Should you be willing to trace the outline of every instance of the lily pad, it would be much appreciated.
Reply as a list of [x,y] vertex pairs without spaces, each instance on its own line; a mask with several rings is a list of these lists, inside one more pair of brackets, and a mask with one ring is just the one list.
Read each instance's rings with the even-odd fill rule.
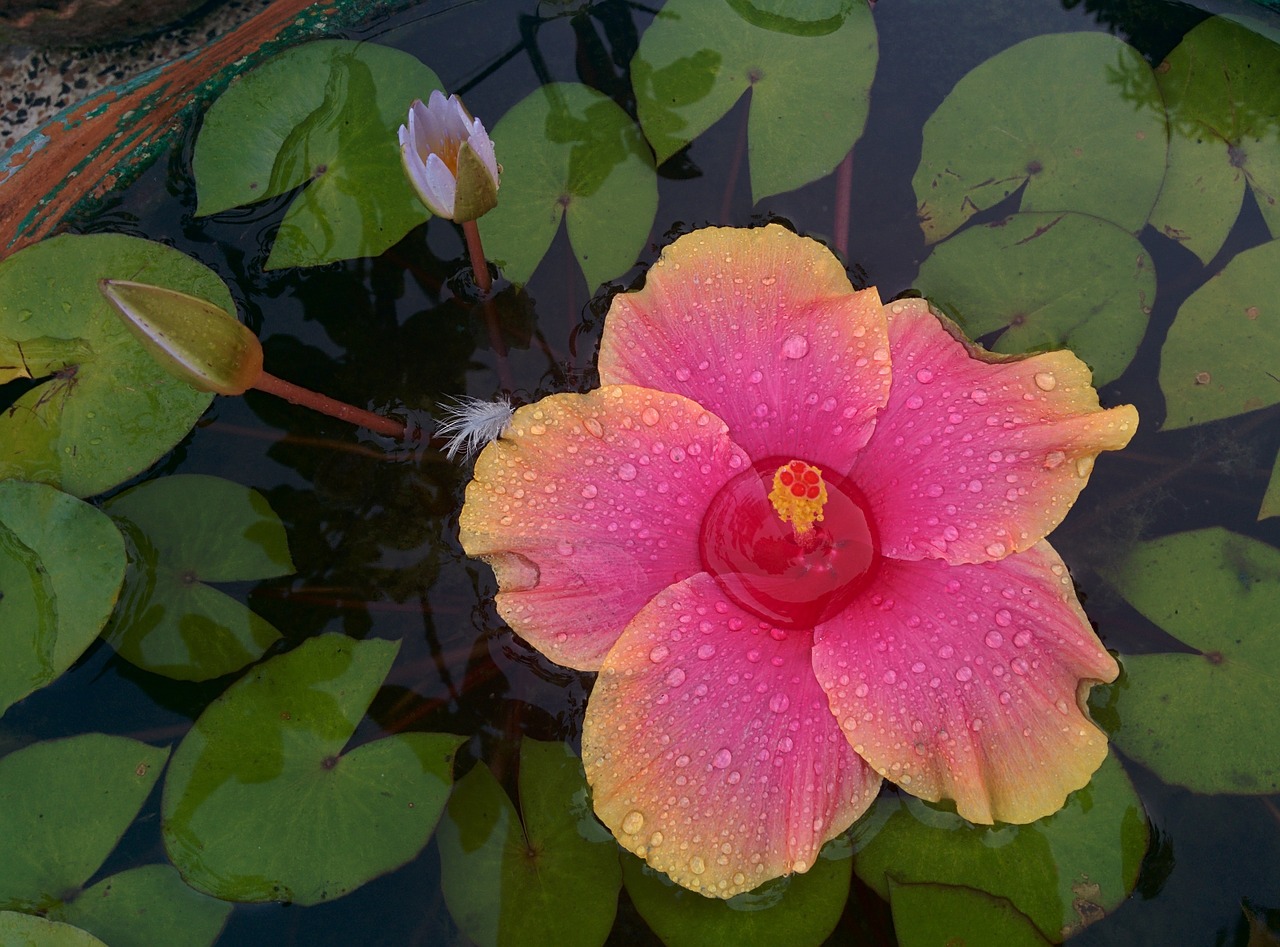
[[878,39],[870,7],[860,0],[825,0],[803,3],[751,0],[710,3],[700,0],[668,0],[645,32],[631,66],[639,120],[661,164],[724,116],[749,89],[751,96],[748,124],[748,144],[753,200],[791,190],[828,175],[861,137],[868,114],[870,90],[878,59]]
[[192,157],[200,216],[274,197],[302,185],[277,233],[266,267],[312,266],[328,262],[378,255],[430,216],[409,185],[401,165],[396,129],[406,121],[410,103],[442,87],[436,74],[408,53],[366,42],[323,40],[295,47],[262,64],[229,87],[206,114]]
[[965,887],[934,884],[891,884],[889,888],[896,939],[899,947],[955,947],[967,944],[997,944],[1003,947],[1046,947],[1050,942],[1040,934],[1028,918],[1016,910],[1007,900]]
[[1167,410],[1164,428],[1173,429],[1216,420],[1280,403],[1280,240],[1274,240],[1238,254],[1227,266],[1192,294],[1180,307],[1162,350],[1159,379]]
[[459,781],[438,832],[444,898],[454,919],[467,936],[482,947],[556,944],[565,947],[596,947],[604,943],[613,925],[621,879],[617,845],[591,812],[581,761],[564,744],[523,740],[519,776],[520,812],[483,762]]
[[854,870],[865,883],[887,897],[889,879],[907,883],[937,883],[969,887],[1007,900],[1052,941],[1058,942],[1117,907],[1133,889],[1148,842],[1149,830],[1142,805],[1121,765],[1111,756],[1104,762],[1089,785],[1070,795],[1062,811],[1028,825],[979,826],[910,796],[883,794],[853,830]]
[[58,678],[92,644],[113,611],[125,573],[125,547],[121,535],[109,518],[93,507],[48,485],[5,480],[0,485],[0,715],[18,700]]
[[1271,712],[1280,675],[1280,549],[1219,527],[1171,535],[1140,544],[1122,563],[1101,573],[1131,605],[1193,651],[1178,653],[1130,655],[1123,658],[1124,672],[1099,717],[1122,752],[1154,770],[1164,780],[1201,793],[1268,794],[1280,791],[1280,717]]
[[498,154],[519,156],[505,165],[497,208],[478,220],[486,253],[512,282],[526,283],[546,253],[564,217],[570,241],[590,289],[632,267],[646,243],[657,211],[657,183],[650,152],[634,122],[611,99],[583,85],[555,82],[538,88],[504,115],[491,134]]
[[162,829],[166,850],[187,883],[214,896],[233,901],[288,901],[306,905],[332,900],[413,859],[421,850],[435,829],[451,785],[453,755],[464,738],[446,734],[404,733],[379,739],[343,752],[395,658],[399,643],[383,640],[356,641],[339,634],[324,634],[262,664],[208,706],[176,751],[164,786]]
[[984,62],[963,77],[924,125],[921,161],[913,179],[923,231],[928,244],[943,239],[979,211],[992,207],[1025,185],[1020,206],[1021,211],[1074,211],[1100,217],[1135,235],[1142,229],[1156,200],[1164,174],[1167,133],[1164,108],[1152,71],[1136,50],[1113,37],[1098,33],[1077,32],[1042,36],[1023,41]]
[[623,855],[623,878],[629,896],[647,923],[668,947],[701,947],[708,944],[732,944],[738,947],[768,947],[784,943],[792,947],[821,944],[833,931],[846,905],[852,873],[848,840],[829,843],[808,872],[774,880],[754,890],[726,900],[708,898],[679,886],[629,853]]
[[1097,386],[1117,379],[1132,360],[1144,334],[1157,287],[1153,264],[1136,237],[1117,226],[1093,216],[1065,213],[1018,213],[988,225],[969,229],[938,245],[922,266],[915,285],[974,338],[1002,331],[992,347],[996,352],[1014,354],[1069,348],[1090,366]]
[[1259,520],[1280,516],[1280,456],[1278,456],[1274,465],[1271,476],[1258,516]]
[[1218,253],[1237,218],[1246,189],[1251,190],[1273,237],[1280,237],[1280,53],[1280,32],[1248,18],[1210,17],[1191,30],[1155,73],[1168,109],[1170,128],[1168,166],[1164,186],[1151,216],[1151,224],[1167,236],[1179,241],[1206,263]]
[[170,376],[132,335],[97,289],[99,279],[136,279],[195,295],[230,311],[234,305],[226,287],[214,272],[180,252],[159,244],[124,235],[104,234],[85,236],[59,236],[27,248],[0,262],[0,385],[24,377],[41,382],[0,413],[0,477],[46,482],[81,497],[103,492],[147,468],[186,435],[213,397]]
[[5,857],[0,860],[0,909],[47,911],[71,899],[104,862],[142,806],[168,756],[168,750],[153,747],[128,738],[103,734],[87,734],[33,744],[0,758],[0,837],[5,840]]
[[103,508],[121,524],[131,541],[132,555],[121,606],[104,637],[127,661],[153,672],[182,680],[207,680],[236,670],[259,658],[281,635],[271,624],[233,598],[205,583],[256,580],[289,574],[293,569],[283,525],[259,492],[220,478],[201,475],[177,475],[146,482],[107,501]]
[[159,943],[169,947],[207,947],[215,942],[224,928],[233,908],[231,904],[199,893],[184,883],[176,870],[168,864],[154,864],[126,870],[105,879],[82,892],[71,902],[51,908],[50,916],[92,932],[114,947],[153,947]]
[[31,915],[7,911],[0,911],[0,942],[9,947],[108,947],[102,941],[87,932],[66,924]]

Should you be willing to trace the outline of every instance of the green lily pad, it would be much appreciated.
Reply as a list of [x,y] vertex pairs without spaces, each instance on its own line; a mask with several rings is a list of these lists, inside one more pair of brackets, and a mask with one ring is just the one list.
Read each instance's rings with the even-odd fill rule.
[[1258,516],[1258,521],[1280,515],[1280,456],[1277,456],[1270,479]]
[[1162,100],[1150,68],[1135,49],[1105,34],[1079,32],[1041,36],[1024,41],[990,58],[963,77],[924,125],[921,161],[913,179],[923,231],[929,244],[943,239],[979,211],[999,203],[1025,184],[1020,207],[1022,211],[1074,211],[1102,218],[1135,235],[1142,229],[1156,200],[1164,174],[1167,132]]
[[1280,791],[1280,717],[1267,709],[1273,707],[1280,670],[1280,549],[1219,527],[1171,535],[1140,544],[1123,562],[1101,573],[1132,606],[1194,652],[1132,655],[1123,658],[1124,675],[1109,690],[1109,700],[1099,717],[1122,752],[1154,770],[1163,780],[1203,793],[1268,794]]
[[192,158],[200,216],[263,200],[306,185],[290,206],[276,236],[266,267],[312,266],[328,262],[378,255],[430,216],[407,181],[401,163],[396,129],[406,122],[410,103],[442,87],[437,75],[410,54],[366,42],[323,40],[295,47],[262,64],[230,86],[205,115]]
[[938,245],[921,267],[916,286],[974,338],[1004,329],[993,346],[996,352],[1014,354],[1069,348],[1090,366],[1097,386],[1117,379],[1132,360],[1145,331],[1156,288],[1154,266],[1138,240],[1120,227],[1095,217],[1065,213],[1018,213],[988,225],[969,229]]
[[1178,240],[1206,263],[1218,253],[1239,214],[1245,189],[1251,190],[1273,237],[1280,237],[1280,43],[1280,32],[1248,18],[1210,17],[1189,32],[1156,72],[1156,79],[1167,104],[1170,127],[1168,167],[1164,186],[1151,216],[1151,224],[1172,239]]
[[713,899],[681,887],[628,852],[623,855],[623,878],[629,896],[647,923],[668,947],[701,947],[708,944],[732,944],[738,947],[769,947],[784,943],[792,947],[821,944],[833,931],[846,905],[852,873],[848,840],[838,840],[826,845],[810,871],[775,880],[727,900]]
[[105,234],[86,236],[60,236],[38,243],[0,261],[0,385],[23,377],[42,381],[0,414],[0,477],[48,482],[78,497],[101,493],[147,468],[186,435],[213,398],[170,376],[132,335],[97,289],[99,279],[139,279],[201,297],[229,310],[234,308],[229,292],[215,273],[193,259],[163,245],[123,235]]
[[5,856],[0,862],[0,909],[46,911],[72,898],[104,862],[142,806],[168,756],[168,750],[153,747],[128,738],[103,734],[87,734],[33,744],[0,758],[0,838],[4,838]]
[[1165,429],[1174,429],[1227,417],[1280,403],[1280,240],[1274,240],[1237,254],[1225,267],[1191,295],[1180,307],[1162,350],[1159,380],[1166,402]]
[[225,926],[233,908],[231,904],[199,893],[184,883],[176,870],[168,864],[151,864],[120,872],[88,888],[74,900],[51,909],[50,916],[94,933],[113,947],[153,947],[159,943],[169,947],[207,947],[215,942]]
[[486,254],[512,282],[526,283],[550,246],[564,217],[570,241],[590,289],[626,271],[635,263],[648,238],[657,210],[657,182],[650,153],[639,131],[626,113],[607,97],[581,84],[555,83],[539,87],[509,111],[494,127],[492,136],[497,154],[519,156],[505,165],[497,208],[478,220]]
[[826,0],[805,3],[751,0],[710,3],[700,0],[668,0],[643,36],[631,67],[639,120],[660,164],[720,120],[749,89],[748,145],[753,201],[796,188],[830,174],[862,134],[869,109],[869,94],[878,59],[877,33],[869,5],[859,0]]
[[104,636],[127,661],[153,672],[182,680],[205,680],[238,670],[258,658],[282,635],[273,626],[237,600],[205,583],[263,579],[289,574],[294,569],[282,523],[258,491],[220,478],[202,475],[177,475],[146,482],[107,501],[103,508],[120,523],[131,540],[132,555],[121,606]]
[[565,947],[596,947],[604,943],[614,923],[621,877],[616,843],[591,812],[581,761],[563,744],[523,740],[519,776],[520,812],[483,762],[477,765],[457,785],[438,833],[444,896],[452,917],[469,938],[483,947],[555,944]]
[[853,830],[854,870],[865,883],[887,897],[889,879],[910,883],[937,883],[969,887],[1008,900],[1049,939],[1058,942],[1117,907],[1133,889],[1150,836],[1143,807],[1121,765],[1110,755],[1087,786],[1070,795],[1062,811],[1028,825],[979,826],[907,795],[883,794]]
[[108,947],[102,941],[87,932],[66,924],[31,915],[7,911],[0,911],[0,942],[9,947]]
[[1006,900],[967,887],[933,884],[894,884],[889,885],[895,936],[899,947],[957,947],[968,944],[978,945],[989,944],[1004,947],[1046,947],[1050,942],[1040,934],[1028,918],[1019,912]]
[[216,897],[236,901],[289,901],[306,905],[332,900],[409,861],[419,853],[434,831],[450,788],[453,755],[464,738],[446,734],[404,733],[379,739],[343,752],[395,658],[399,643],[383,640],[356,641],[339,634],[324,634],[258,666],[207,707],[174,754],[164,788],[162,830],[167,852],[187,883]]
[[6,480],[0,484],[0,715],[18,700],[58,678],[92,644],[113,611],[125,573],[125,546],[118,530],[101,511],[48,485]]

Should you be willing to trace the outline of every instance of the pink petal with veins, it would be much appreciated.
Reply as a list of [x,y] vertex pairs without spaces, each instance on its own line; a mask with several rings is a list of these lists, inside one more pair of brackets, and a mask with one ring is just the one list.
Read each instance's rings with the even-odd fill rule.
[[885,556],[902,559],[941,558],[954,563],[986,561],[1032,547],[1058,525],[1086,483],[1098,452],[1123,448],[1137,429],[1137,413],[1131,405],[1101,410],[1088,367],[1067,350],[1022,357],[995,356],[957,338],[958,330],[933,314],[923,300],[905,299],[887,305],[894,384],[870,441],[848,473],[870,502]]
[[635,384],[684,394],[726,420],[731,436],[755,459],[782,454],[843,471],[866,441],[889,391],[889,355],[884,314],[874,289],[854,293],[839,261],[821,244],[775,225],[758,229],[708,228],[683,236],[665,249],[638,292],[616,295],[606,320],[599,359],[601,382]]
[[595,670],[632,617],[660,590],[700,570],[698,531],[709,500],[730,477],[750,464],[747,456],[727,436],[723,422],[680,395],[627,386],[608,386],[586,394],[557,394],[517,410],[506,433],[481,452],[460,519],[461,542],[468,554],[489,561],[498,579],[497,608],[511,628],[556,663],[583,670]]
[[1119,668],[1097,639],[1079,605],[1064,564],[1047,542],[989,564],[949,565],[940,561],[884,561],[873,586],[841,615],[816,629],[812,664],[850,744],[878,773],[926,800],[955,799],[958,814],[974,823],[1029,822],[1059,810],[1069,793],[1086,785],[1107,754],[1107,740],[1083,710],[1090,685],[1115,679]]
[[704,572],[664,590],[633,620],[606,659],[588,705],[583,735],[583,758],[596,812],[623,845],[681,884],[708,896],[729,897],[787,873],[808,871],[824,842],[843,831],[870,805],[881,783],[844,740],[810,666],[811,633],[773,630],[725,599],[715,581]]

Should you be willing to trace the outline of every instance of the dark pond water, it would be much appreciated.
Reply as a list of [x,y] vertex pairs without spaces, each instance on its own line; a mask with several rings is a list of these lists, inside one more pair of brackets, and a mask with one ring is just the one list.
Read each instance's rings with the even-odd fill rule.
[[[448,461],[436,445],[402,448],[252,392],[244,398],[218,398],[188,438],[136,482],[173,474],[208,473],[256,488],[283,521],[297,572],[282,578],[223,586],[284,634],[269,653],[282,653],[323,632],[401,641],[399,655],[353,742],[401,732],[432,731],[464,735],[457,773],[482,760],[506,779],[514,772],[522,736],[577,745],[593,676],[559,668],[510,633],[495,613],[493,573],[460,551],[456,520],[471,467]],[[880,51],[866,127],[853,152],[847,204],[837,173],[752,203],[746,99],[658,169],[658,211],[636,266],[601,289],[586,283],[563,228],[523,290],[500,282],[497,301],[518,403],[595,385],[594,357],[610,295],[634,283],[673,236],[709,224],[747,226],[776,218],[841,250],[856,284],[877,286],[886,300],[914,290],[931,249],[921,231],[912,179],[921,158],[925,124],[966,72],[1028,37],[1064,32],[1110,32],[1156,67],[1210,13],[1248,13],[1279,24],[1264,7],[1232,3],[879,0],[873,10]],[[272,372],[356,404],[403,410],[430,431],[441,405],[462,394],[490,399],[503,387],[467,270],[461,231],[441,220],[416,228],[378,258],[269,272],[262,268],[292,193],[240,210],[196,218],[192,129],[180,145],[73,231],[129,233],[170,244],[204,262],[228,283],[245,321],[261,336]],[[1272,239],[1256,198],[1249,194],[1222,247],[1206,262],[1150,225],[1137,235],[1159,281],[1135,355],[1099,389],[1104,405],[1133,403],[1143,422],[1128,449],[1100,457],[1089,487],[1053,537],[1105,646],[1124,656],[1193,650],[1129,603],[1103,577],[1145,540],[1214,526],[1280,546],[1280,519],[1257,519],[1280,441],[1275,407],[1166,431],[1160,355],[1184,301],[1233,258]],[[1151,824],[1150,842],[1133,895],[1071,940],[1083,944],[1267,944],[1280,937],[1280,812],[1275,795],[1198,793],[1120,752]],[[347,35],[408,52],[430,66],[490,127],[542,82],[583,82],[635,113],[627,67],[656,11],[638,3],[500,2],[424,4]],[[100,641],[66,676],[8,711],[0,735],[10,746],[97,729],[173,746],[230,679],[190,684],[137,669]],[[468,944],[444,902],[436,841],[409,863],[334,902],[317,906],[237,905],[217,944]],[[831,943],[893,943],[895,926],[887,903],[857,879]],[[157,789],[99,874],[164,860]],[[623,891],[610,944],[659,943]],[[975,218],[988,223],[1016,210],[1020,192]],[[1276,688],[1256,717],[1277,718]],[[1280,633],[1272,627],[1238,629],[1243,636]]]

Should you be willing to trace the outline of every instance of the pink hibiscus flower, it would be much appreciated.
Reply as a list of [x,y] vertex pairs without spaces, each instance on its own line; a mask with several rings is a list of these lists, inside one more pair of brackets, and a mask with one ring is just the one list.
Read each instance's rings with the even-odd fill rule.
[[513,630],[558,664],[600,673],[586,711],[582,752],[596,812],[622,844],[685,887],[724,898],[812,865],[821,847],[866,811],[884,778],[926,800],[950,799],[971,822],[1027,822],[1050,814],[1088,780],[1107,754],[1106,740],[1082,709],[1090,686],[1118,674],[1080,608],[1065,566],[1043,537],[1059,523],[1086,482],[1098,451],[1123,448],[1137,427],[1132,406],[1101,410],[1087,367],[1068,351],[1006,358],[972,345],[920,299],[882,304],[875,289],[855,292],[836,258],[815,242],[773,225],[756,230],[706,229],[682,237],[664,251],[642,290],[615,298],[603,331],[597,391],[549,396],[516,412],[509,431],[480,455],[460,520],[463,548],[491,563],[498,579],[497,609]]

